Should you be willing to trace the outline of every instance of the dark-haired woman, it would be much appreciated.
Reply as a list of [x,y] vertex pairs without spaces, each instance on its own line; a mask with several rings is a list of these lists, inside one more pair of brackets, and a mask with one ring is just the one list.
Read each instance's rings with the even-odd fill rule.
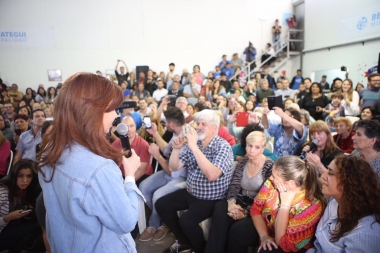
[[11,148],[11,144],[10,143],[2,133],[0,130],[0,179],[4,177],[7,173],[7,170],[8,166],[7,166]]
[[[46,134],[41,145],[42,149],[38,155],[40,164],[39,177],[40,183],[44,193],[44,199],[47,214],[46,219],[46,228],[52,252],[121,252],[136,253],[135,243],[130,234],[137,222],[138,210],[137,206],[140,192],[136,186],[134,174],[140,164],[140,160],[133,150],[131,158],[125,158],[125,153],[111,146],[106,137],[117,115],[115,111],[123,101],[122,92],[118,85],[107,79],[90,73],[76,73],[66,80],[55,103],[56,112],[54,118],[52,131]],[[118,165],[123,163],[125,174],[124,182]],[[64,243],[62,240],[64,234]]]
[[307,253],[338,252],[371,253],[380,252],[380,186],[373,171],[368,163],[362,159],[351,155],[338,155],[330,164],[327,171],[325,171],[321,177],[322,187],[322,193],[329,196],[332,196],[322,217],[318,225],[316,233],[315,249],[308,250]]
[[29,86],[26,90],[25,95],[24,94],[23,99],[26,103],[27,104],[29,104],[32,98],[34,98],[33,91]]
[[380,183],[380,124],[378,121],[370,120],[360,120],[358,122],[356,132],[354,136],[352,137],[353,147],[355,149],[352,153],[365,159],[371,166],[375,172]]
[[48,103],[54,103],[56,99],[57,93],[56,94],[56,89],[53,87],[49,87],[47,91],[47,95],[45,99],[45,102]]
[[0,116],[0,130],[9,142],[13,140],[14,130],[12,129],[8,120],[5,120],[4,116],[1,113]]
[[306,249],[312,248],[312,240],[319,220],[323,213],[324,201],[324,197],[320,189],[314,165],[305,162],[298,157],[294,156],[286,156],[278,159],[273,166],[271,179],[266,180],[256,197],[250,210],[251,220],[246,219],[237,226],[232,226],[229,233],[228,250],[229,253],[238,253],[247,252],[248,246],[259,246],[259,253],[306,252]]
[[41,230],[38,225],[34,211],[36,200],[41,190],[38,182],[38,178],[36,172],[36,163],[27,159],[20,159],[13,167],[9,175],[0,180],[0,251],[6,250],[10,253],[20,252],[28,247],[32,246],[37,237],[41,236]]
[[329,103],[328,99],[322,92],[322,88],[319,83],[314,82],[311,86],[309,94],[307,95],[302,99],[298,101],[298,103],[301,109],[304,109],[308,111],[312,117],[316,120],[323,120],[323,108],[325,108]]
[[40,102],[45,100],[46,98],[46,92],[44,88],[43,87],[39,87],[37,93],[36,98],[35,96],[35,100],[37,103],[41,103]]

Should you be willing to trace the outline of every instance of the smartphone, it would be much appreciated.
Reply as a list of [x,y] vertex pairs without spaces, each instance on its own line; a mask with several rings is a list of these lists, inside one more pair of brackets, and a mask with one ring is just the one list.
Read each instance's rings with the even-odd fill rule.
[[27,209],[29,210],[25,210],[20,213],[23,214],[28,213],[32,211],[31,209]]
[[189,126],[185,125],[183,126],[182,127],[182,135],[185,135],[189,133],[190,131]]
[[244,127],[248,125],[249,119],[249,112],[238,112],[236,115],[236,127]]
[[144,125],[146,129],[150,129],[152,126],[151,120],[150,116],[144,116],[143,123],[144,121]]

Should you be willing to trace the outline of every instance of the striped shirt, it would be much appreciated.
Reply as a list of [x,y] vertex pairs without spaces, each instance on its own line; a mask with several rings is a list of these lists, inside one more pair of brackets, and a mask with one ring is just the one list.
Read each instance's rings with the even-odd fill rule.
[[0,188],[0,233],[2,230],[7,224],[8,223],[4,222],[3,217],[8,214],[9,214],[9,197],[8,199],[9,192],[7,187],[1,185]]
[[[245,157],[239,161],[234,171],[231,182],[229,187],[227,196],[227,200],[231,199],[235,199],[236,201],[237,195],[242,189],[241,184],[241,182],[243,175],[244,169],[249,160],[249,157]],[[272,172],[272,167],[274,163],[271,159],[267,158],[261,170],[261,174],[264,181],[271,176]]]

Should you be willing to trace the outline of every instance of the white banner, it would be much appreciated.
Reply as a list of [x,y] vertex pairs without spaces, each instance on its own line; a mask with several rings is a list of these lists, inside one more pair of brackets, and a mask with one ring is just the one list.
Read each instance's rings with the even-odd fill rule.
[[26,27],[22,28],[20,27],[16,28],[6,27],[0,26],[0,48],[51,48],[55,46],[54,31],[54,27]]
[[380,5],[379,5],[363,10],[359,11],[356,13],[348,17],[339,20],[337,26],[337,32],[339,40],[344,40],[375,34],[380,34]]

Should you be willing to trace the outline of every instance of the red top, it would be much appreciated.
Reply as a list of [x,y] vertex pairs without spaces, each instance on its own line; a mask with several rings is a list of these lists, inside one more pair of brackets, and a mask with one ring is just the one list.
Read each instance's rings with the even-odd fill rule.
[[229,135],[228,128],[223,126],[221,127],[220,127],[218,132],[218,136],[226,140],[231,146],[236,145],[236,142],[235,137],[230,134]]
[[342,150],[343,153],[348,153],[350,154],[353,150],[353,143],[352,138],[355,134],[355,132],[351,132],[349,136],[345,139],[344,139],[341,137],[340,136],[338,143],[337,140],[340,135],[334,135],[333,138],[338,147]]
[[[151,175],[153,172],[150,161],[151,156],[148,151],[149,146],[148,142],[144,140],[144,139],[137,135],[136,135],[133,142],[131,144],[130,142],[131,149],[134,149],[136,153],[140,158],[141,163],[147,163],[148,165],[146,169],[145,175]],[[120,139],[118,139],[111,144],[118,149],[123,150]],[[120,166],[120,167],[123,177],[125,176],[124,173],[123,165]]]
[[5,176],[7,172],[8,159],[10,154],[11,146],[10,142],[8,141],[7,141],[0,146],[0,175]]

